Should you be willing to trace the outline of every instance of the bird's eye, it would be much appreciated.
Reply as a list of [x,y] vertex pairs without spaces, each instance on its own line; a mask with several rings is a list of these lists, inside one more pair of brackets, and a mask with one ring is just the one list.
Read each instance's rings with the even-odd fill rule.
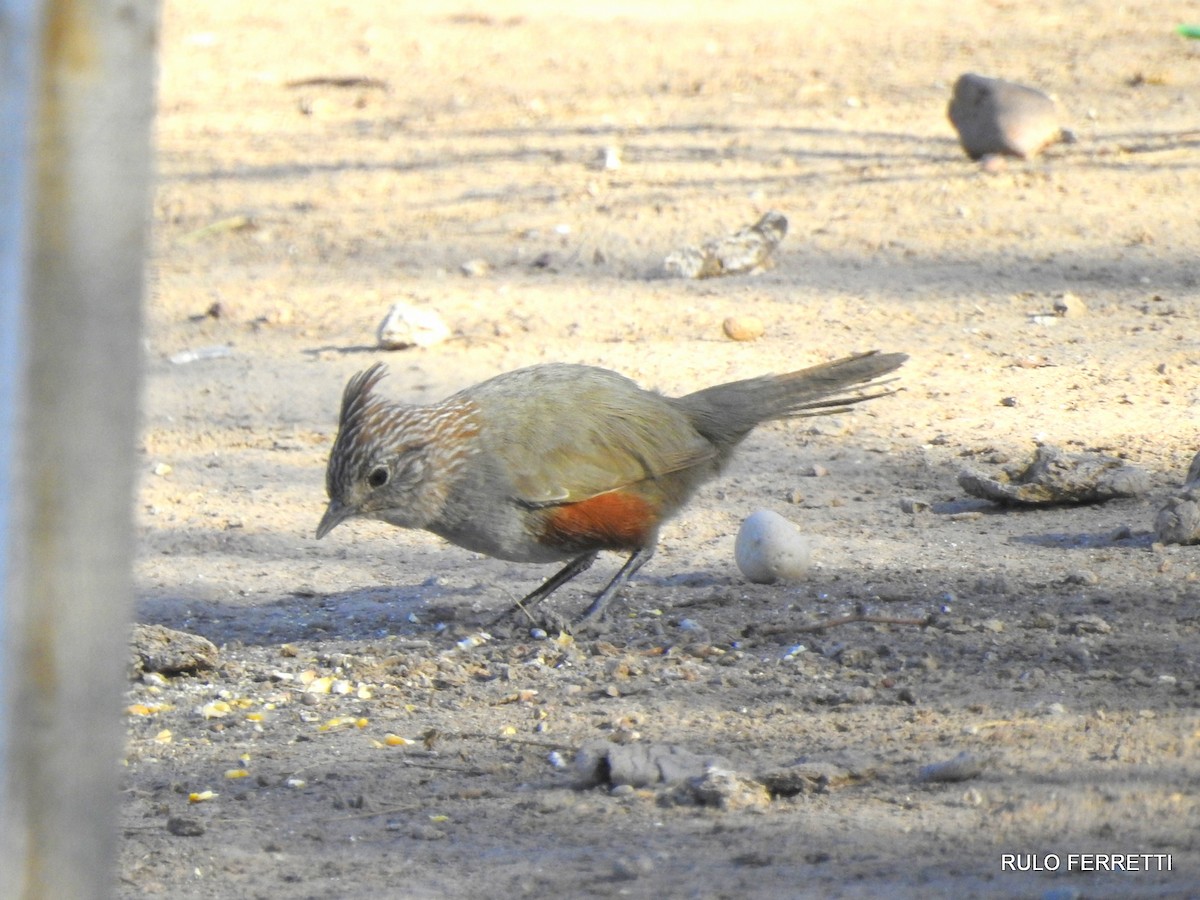
[[386,484],[389,479],[389,472],[387,468],[383,467],[377,467],[371,471],[368,477],[368,484],[374,488],[378,488]]

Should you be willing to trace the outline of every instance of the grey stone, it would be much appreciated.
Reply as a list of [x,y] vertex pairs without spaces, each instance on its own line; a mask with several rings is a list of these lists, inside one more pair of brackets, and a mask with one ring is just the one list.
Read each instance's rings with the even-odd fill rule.
[[957,79],[948,109],[949,119],[957,131],[964,150],[973,160],[992,154],[1030,158],[1062,136],[1054,102],[1045,94],[1027,86],[968,72]]

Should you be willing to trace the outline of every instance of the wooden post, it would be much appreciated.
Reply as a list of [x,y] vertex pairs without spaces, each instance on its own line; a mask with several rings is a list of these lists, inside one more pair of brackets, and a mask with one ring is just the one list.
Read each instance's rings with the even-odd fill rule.
[[0,352],[0,621],[0,897],[77,898],[112,896],[118,821],[119,760],[125,731],[120,711],[127,652],[131,589],[133,459],[138,433],[137,404],[140,379],[140,316],[147,223],[157,6],[151,0],[0,0]]

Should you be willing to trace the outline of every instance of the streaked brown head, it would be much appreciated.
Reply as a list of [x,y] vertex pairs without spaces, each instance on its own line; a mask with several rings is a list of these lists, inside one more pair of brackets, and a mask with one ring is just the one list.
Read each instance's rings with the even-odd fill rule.
[[342,522],[353,517],[381,519],[399,527],[424,528],[438,516],[446,494],[445,471],[439,471],[441,458],[458,456],[438,446],[442,423],[449,413],[447,407],[416,407],[394,403],[378,396],[375,389],[387,373],[384,364],[376,364],[350,378],[343,395],[338,432],[327,463],[326,484],[329,503],[315,533],[320,539]]

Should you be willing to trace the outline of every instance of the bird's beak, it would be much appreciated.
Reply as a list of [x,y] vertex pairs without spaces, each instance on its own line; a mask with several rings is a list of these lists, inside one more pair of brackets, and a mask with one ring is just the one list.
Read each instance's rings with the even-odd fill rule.
[[336,500],[331,500],[316,530],[316,538],[321,539],[339,524],[353,515],[353,510]]

